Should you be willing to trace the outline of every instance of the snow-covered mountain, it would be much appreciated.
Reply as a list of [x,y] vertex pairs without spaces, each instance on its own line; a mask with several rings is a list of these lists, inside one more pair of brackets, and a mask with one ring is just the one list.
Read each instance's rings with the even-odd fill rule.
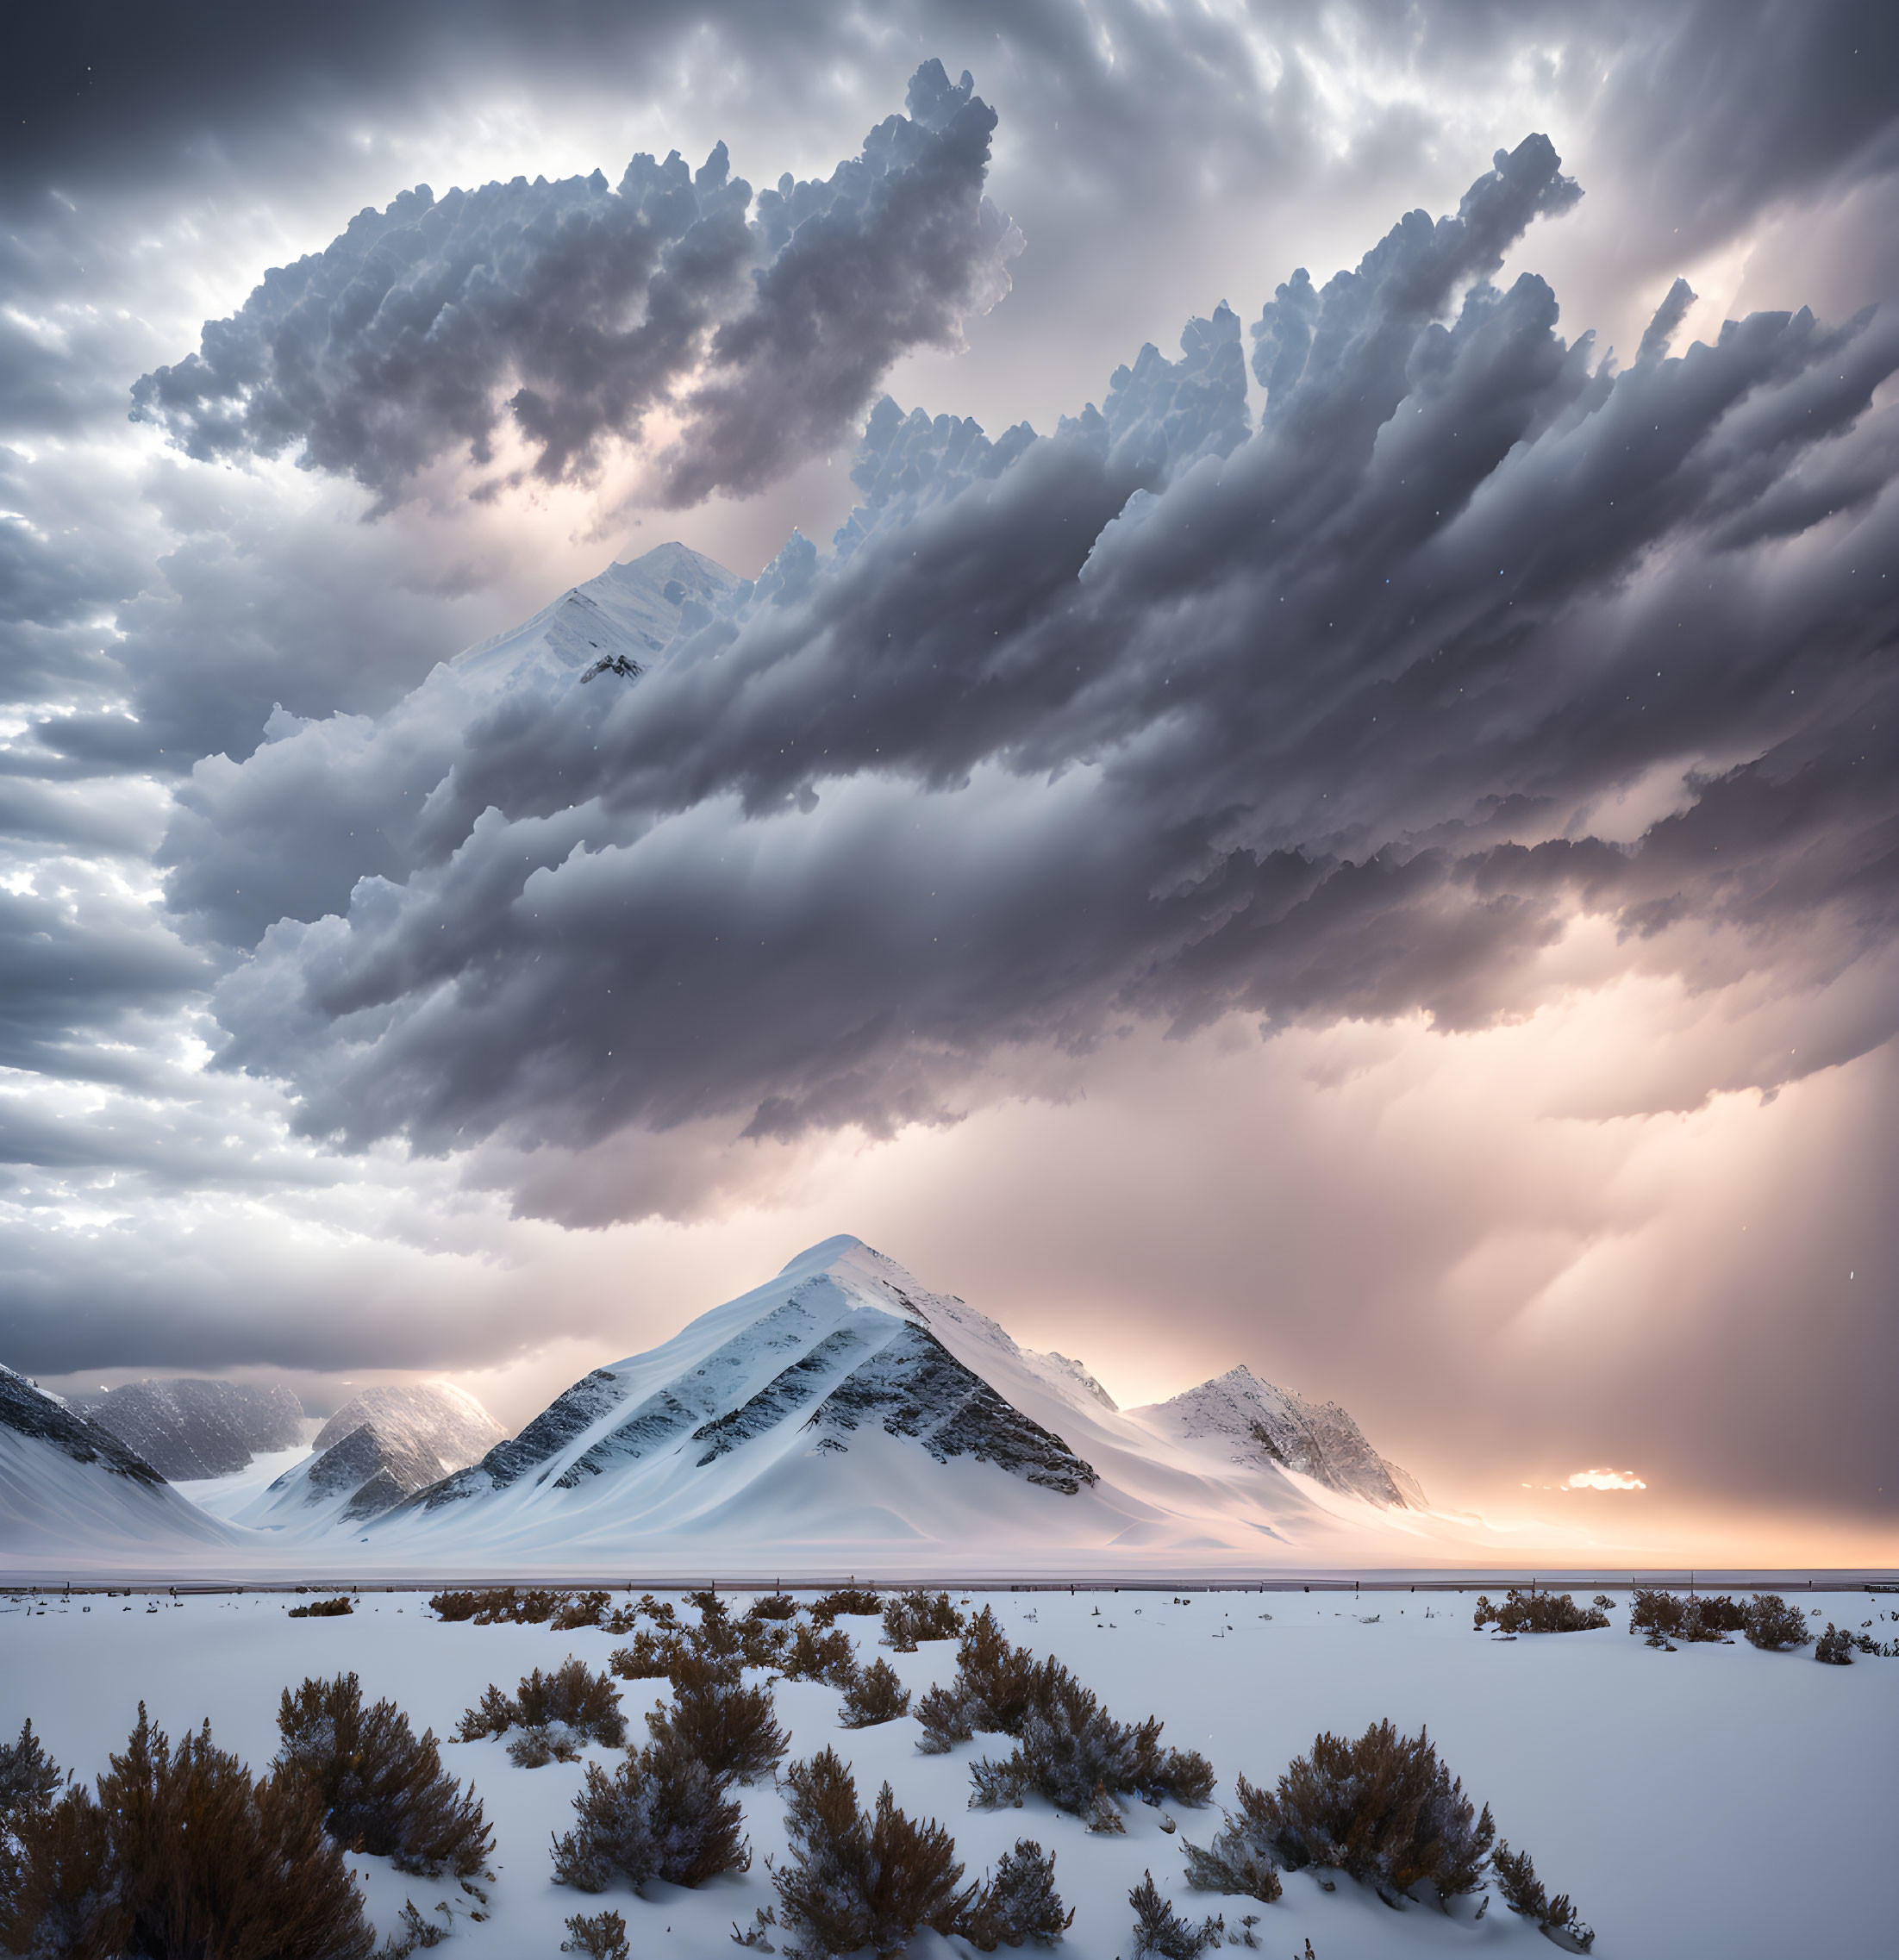
[[359,1526],[477,1461],[506,1439],[508,1433],[476,1397],[448,1383],[366,1388],[340,1409],[315,1435],[312,1454],[286,1470],[259,1494],[229,1514],[240,1524],[303,1539]]
[[174,1492],[153,1468],[112,1433],[10,1370],[0,1365],[0,1556],[68,1570],[131,1558],[228,1549],[234,1534]]
[[171,1482],[221,1477],[245,1470],[254,1456],[289,1449],[304,1439],[306,1420],[300,1399],[287,1388],[248,1386],[213,1378],[143,1379],[94,1396],[68,1397],[69,1406],[115,1435]]
[[[1180,1557],[1274,1564],[1365,1555],[1368,1544],[1405,1564],[1429,1555],[1432,1526],[1416,1485],[1374,1452],[1348,1416],[1232,1376],[1197,1392],[1196,1417],[1181,1418],[1178,1404],[1123,1414],[1079,1361],[1022,1348],[995,1321],[957,1299],[929,1292],[896,1263],[847,1236],[812,1247],[768,1283],[699,1317],[659,1348],[592,1371],[514,1437],[376,1521],[353,1527],[377,1563],[510,1566],[631,1561],[690,1571],[1077,1570]],[[1245,1429],[1228,1433],[1242,1408],[1274,1443],[1269,1450]]]
[[1319,1405],[1262,1381],[1242,1365],[1165,1401],[1130,1411],[1134,1420],[1183,1442],[1208,1444],[1235,1464],[1294,1469],[1334,1491],[1382,1505],[1429,1509],[1421,1486],[1404,1470],[1380,1456],[1367,1441],[1356,1421],[1334,1401]]
[[573,588],[522,623],[465,652],[447,664],[458,680],[481,689],[509,684],[559,687],[605,678],[638,678],[679,633],[705,622],[734,591],[740,581],[715,562],[677,542],[668,542],[637,559],[610,565],[603,573]]

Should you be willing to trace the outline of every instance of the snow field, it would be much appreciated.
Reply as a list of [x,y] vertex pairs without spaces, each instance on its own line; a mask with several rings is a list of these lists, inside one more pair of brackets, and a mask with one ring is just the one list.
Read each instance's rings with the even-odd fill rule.
[[[966,1809],[971,1757],[1007,1753],[1007,1738],[981,1738],[944,1757],[918,1755],[914,1719],[858,1732],[838,1727],[840,1693],[815,1683],[778,1682],[776,1704],[796,1757],[830,1743],[854,1766],[863,1803],[887,1776],[903,1807],[950,1827],[971,1878],[1022,1835],[1056,1852],[1058,1885],[1077,1915],[1064,1951],[1080,1960],[1131,1954],[1128,1888],[1148,1868],[1186,1915],[1256,1913],[1262,1952],[1338,1960],[1556,1951],[1494,1898],[1483,1922],[1467,1901],[1449,1919],[1419,1907],[1397,1913],[1346,1881],[1327,1895],[1309,1874],[1287,1874],[1284,1901],[1271,1906],[1186,1890],[1178,1837],[1208,1842],[1236,1773],[1269,1783],[1321,1727],[1352,1735],[1383,1715],[1410,1732],[1426,1724],[1453,1775],[1596,1928],[1601,1960],[1767,1960],[1807,1951],[1836,1960],[1887,1960],[1893,1949],[1890,1894],[1890,1766],[1899,1732],[1899,1662],[1866,1658],[1839,1670],[1737,1644],[1659,1652],[1628,1637],[1621,1598],[1608,1631],[1503,1641],[1472,1631],[1468,1595],[1197,1594],[1186,1604],[1156,1593],[985,1594],[1011,1640],[1060,1657],[1121,1720],[1160,1714],[1169,1743],[1205,1751],[1221,1778],[1212,1806],[1173,1811],[1180,1834],[1164,1833],[1160,1811],[1130,1804],[1126,1838],[1096,1838],[1038,1800],[996,1813]],[[484,1689],[575,1654],[598,1668],[622,1639],[597,1630],[437,1624],[419,1595],[368,1593],[352,1618],[291,1622],[283,1595],[194,1598],[147,1613],[144,1599],[28,1603],[0,1595],[0,1732],[10,1737],[28,1714],[61,1765],[91,1778],[124,1743],[141,1698],[173,1738],[209,1715],[215,1739],[261,1769],[276,1752],[278,1695],[305,1676],[355,1670],[369,1698],[387,1695],[444,1738]],[[455,1907],[452,1951],[507,1960],[557,1954],[568,1914],[619,1909],[641,1956],[732,1956],[730,1929],[776,1900],[765,1858],[784,1856],[783,1799],[767,1784],[741,1791],[754,1863],[695,1893],[656,1884],[644,1902],[622,1887],[590,1899],[551,1883],[548,1838],[570,1826],[579,1764],[520,1770],[490,1740],[443,1747],[450,1773],[474,1780],[497,1835],[488,1902],[357,1857],[372,1918],[387,1933],[405,1901]],[[884,1654],[914,1694],[954,1672],[953,1641],[899,1655],[878,1646],[877,1621],[843,1618],[863,1661]],[[1886,1601],[1816,1593],[1820,1624],[1880,1620]],[[620,1684],[634,1739],[667,1683]],[[912,1951],[938,1956],[963,1945],[925,1935]]]

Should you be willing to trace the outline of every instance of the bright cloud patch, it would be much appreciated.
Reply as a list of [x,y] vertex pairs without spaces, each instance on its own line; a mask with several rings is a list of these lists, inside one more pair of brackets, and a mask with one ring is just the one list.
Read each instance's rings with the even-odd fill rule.
[[1607,1469],[1587,1469],[1572,1473],[1567,1480],[1565,1488],[1575,1489],[1590,1489],[1606,1491],[1642,1490],[1647,1488],[1646,1483],[1632,1472]]

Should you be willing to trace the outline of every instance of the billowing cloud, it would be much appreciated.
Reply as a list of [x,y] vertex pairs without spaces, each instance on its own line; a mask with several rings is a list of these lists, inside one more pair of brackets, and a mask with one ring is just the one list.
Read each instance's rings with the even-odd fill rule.
[[1566,1481],[1566,1487],[1572,1489],[1588,1489],[1600,1491],[1646,1490],[1647,1483],[1632,1472],[1605,1469],[1590,1469],[1573,1472]]
[[[1895,809],[1893,418],[1871,396],[1899,365],[1899,321],[1758,315],[1671,358],[1667,312],[1627,371],[1556,333],[1556,296],[1532,274],[1500,291],[1487,278],[1534,221],[1576,200],[1547,140],[1530,137],[1476,183],[1452,218],[1409,215],[1348,274],[1284,283],[1252,334],[1266,409],[1245,436],[1233,315],[1190,326],[1181,363],[1144,353],[1105,399],[1046,439],[1004,438],[879,411],[859,475],[871,498],[828,557],[801,540],[633,685],[465,699],[447,676],[387,719],[290,727],[247,763],[201,767],[169,847],[174,902],[252,957],[219,987],[228,1061],[293,1083],[311,1134],[449,1149],[493,1133],[572,1143],[717,1114],[758,1136],[948,1117],[970,1071],[1003,1042],[1086,1046],[1131,1014],[1191,1027],[1241,1008],[1271,1025],[1427,1012],[1440,1027],[1480,1027],[1530,1007],[1543,958],[1581,918],[1613,921],[1627,968],[1819,986],[1891,941]],[[1765,1088],[1840,1053],[1729,1062]],[[1839,1032],[1849,1053],[1885,1039],[1895,1016],[1874,1008]]]
[[995,113],[933,59],[911,78],[906,116],[889,116],[827,181],[781,180],[755,199],[720,144],[697,174],[678,156],[636,155],[615,188],[602,176],[497,184],[436,199],[426,184],[358,217],[326,251],[270,272],[235,316],[207,324],[199,352],[142,378],[133,389],[134,418],[156,421],[192,457],[275,456],[295,448],[304,467],[348,475],[391,502],[431,463],[462,450],[480,470],[493,466],[504,424],[534,452],[533,474],[548,483],[592,473],[608,440],[639,441],[655,411],[670,411],[682,426],[659,463],[662,501],[689,505],[718,490],[756,491],[843,436],[896,357],[916,346],[954,346],[964,318],[999,301],[1021,237],[982,196]]

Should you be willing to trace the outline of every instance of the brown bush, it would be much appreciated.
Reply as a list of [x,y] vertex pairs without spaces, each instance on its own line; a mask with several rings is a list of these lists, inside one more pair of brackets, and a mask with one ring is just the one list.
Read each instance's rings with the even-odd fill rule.
[[1727,1595],[1674,1595],[1663,1589],[1638,1589],[1634,1595],[1629,1615],[1629,1632],[1646,1632],[1651,1646],[1665,1646],[1671,1641],[1713,1643],[1721,1640],[1727,1633],[1746,1629],[1747,1608]]
[[900,1651],[913,1651],[921,1641],[959,1638],[965,1631],[966,1620],[951,1603],[946,1593],[933,1595],[918,1589],[891,1599],[883,1610],[884,1639]]
[[1236,1797],[1240,1813],[1227,1813],[1223,1828],[1204,1851],[1183,1839],[1189,1884],[1195,1888],[1249,1896],[1268,1902],[1278,1901],[1283,1891],[1271,1847],[1262,1825],[1263,1806],[1261,1795],[1241,1774],[1236,1780]]
[[1019,1946],[1029,1941],[1047,1945],[1059,1940],[1073,1920],[1073,1910],[1065,1910],[1053,1882],[1054,1855],[1045,1853],[1034,1840],[1018,1839],[1012,1851],[1003,1853],[992,1877],[984,1882],[958,1922],[956,1930],[981,1952],[992,1952],[1000,1945]]
[[810,1957],[846,1955],[867,1947],[881,1957],[895,1954],[923,1926],[946,1934],[956,1931],[975,1898],[975,1887],[961,1888],[962,1869],[949,1834],[934,1820],[916,1825],[897,1808],[887,1782],[880,1791],[874,1815],[859,1812],[852,1769],[828,1748],[788,1770],[790,1857],[775,1876],[783,1923],[800,1936],[799,1952]]
[[1226,1932],[1222,1917],[1207,1917],[1197,1928],[1180,1918],[1171,1905],[1161,1896],[1148,1870],[1141,1884],[1129,1890],[1128,1901],[1135,1914],[1134,1928],[1135,1956],[1157,1955],[1163,1960],[1192,1960],[1205,1950],[1220,1947]]
[[802,1609],[800,1603],[791,1595],[780,1591],[757,1598],[747,1610],[746,1618],[772,1622],[788,1621],[796,1618]]
[[883,1601],[874,1590],[864,1588],[848,1587],[835,1590],[821,1597],[813,1603],[810,1611],[813,1622],[821,1626],[829,1626],[840,1616],[879,1616],[883,1610]]
[[788,1738],[775,1720],[769,1687],[744,1687],[735,1667],[689,1651],[679,1657],[672,1677],[674,1692],[673,1702],[647,1716],[649,1730],[659,1746],[699,1760],[718,1780],[746,1779],[772,1770],[788,1750]]
[[350,1616],[353,1613],[352,1601],[345,1595],[333,1598],[314,1601],[307,1604],[289,1608],[287,1618],[335,1617]]
[[685,1649],[679,1635],[669,1632],[656,1634],[643,1628],[635,1633],[631,1646],[616,1649],[609,1657],[609,1668],[613,1674],[623,1679],[653,1679],[669,1676],[679,1654]]
[[537,1624],[549,1620],[569,1596],[556,1591],[509,1587],[464,1591],[445,1591],[431,1597],[428,1604],[444,1621],[471,1621],[477,1625],[510,1624]]
[[1611,1624],[1606,1614],[1596,1607],[1578,1607],[1571,1595],[1519,1591],[1512,1588],[1502,1607],[1492,1607],[1488,1599],[1479,1595],[1474,1625],[1478,1628],[1493,1622],[1505,1633],[1551,1633],[1605,1628]]
[[618,1912],[609,1911],[595,1915],[573,1915],[565,1921],[570,1938],[562,1943],[560,1951],[589,1956],[589,1960],[631,1960],[625,1921]]
[[1746,1610],[1743,1629],[1750,1644],[1768,1651],[1806,1645],[1814,1639],[1802,1612],[1777,1594],[1756,1595]]
[[1513,1853],[1507,1841],[1500,1841],[1491,1860],[1499,1891],[1510,1911],[1531,1919],[1557,1944],[1572,1951],[1588,1953],[1593,1943],[1594,1932],[1579,1919],[1566,1894],[1550,1898],[1534,1870],[1534,1862],[1527,1853]]
[[490,1684],[478,1707],[465,1713],[457,1737],[465,1741],[504,1733],[511,1727],[541,1731],[559,1724],[578,1737],[615,1747],[625,1740],[626,1724],[611,1678],[605,1673],[596,1674],[581,1661],[572,1657],[547,1674],[537,1668],[521,1680],[517,1695],[509,1698]]
[[844,1696],[840,1726],[853,1729],[877,1726],[902,1717],[909,1712],[910,1697],[894,1670],[880,1657],[860,1674]]
[[817,1632],[808,1626],[797,1626],[777,1664],[786,1678],[817,1681],[834,1687],[848,1688],[856,1677],[857,1666],[851,1637],[840,1628]]
[[352,1672],[326,1682],[306,1678],[294,1695],[284,1689],[277,1717],[282,1744],[274,1769],[303,1776],[319,1795],[328,1834],[346,1849],[390,1858],[399,1870],[432,1877],[448,1871],[466,1878],[482,1868],[493,1838],[478,1799],[442,1772],[439,1750],[432,1732],[415,1737],[405,1714],[390,1700],[364,1707],[358,1676]]
[[47,1813],[64,1779],[59,1765],[46,1751],[26,1718],[16,1742],[0,1745],[0,1927],[7,1924],[23,1876],[24,1834]]
[[550,1626],[553,1631],[565,1631],[600,1625],[609,1606],[609,1595],[603,1590],[593,1590],[569,1596],[560,1604],[551,1618]]
[[670,1742],[661,1741],[629,1753],[610,1777],[596,1763],[588,1764],[583,1788],[574,1799],[578,1826],[553,1843],[554,1880],[587,1892],[603,1891],[617,1873],[640,1890],[653,1879],[694,1888],[722,1872],[749,1869],[750,1854],[742,1835],[741,1806],[728,1795],[726,1783],[705,1764]]
[[1478,1886],[1495,1833],[1488,1806],[1477,1818],[1458,1782],[1440,1763],[1426,1732],[1401,1737],[1388,1720],[1374,1723],[1355,1743],[1326,1733],[1317,1737],[1309,1755],[1295,1759],[1271,1793],[1240,1784],[1238,1826],[1250,1843],[1279,1865],[1296,1869],[1313,1865],[1341,1869],[1391,1899],[1428,1882],[1444,1898],[1468,1893]]
[[[986,1639],[980,1663],[990,1687],[1002,1682],[1012,1704],[1020,1699],[1021,1711],[1014,1731],[1019,1745],[1004,1762],[972,1764],[973,1800],[980,1807],[1014,1801],[1031,1790],[1076,1815],[1088,1810],[1098,1787],[1115,1794],[1134,1792],[1193,1805],[1207,1801],[1215,1780],[1210,1763],[1196,1752],[1164,1749],[1159,1741],[1162,1724],[1153,1717],[1131,1727],[1115,1720],[1063,1664],[1052,1656],[1020,1671],[1014,1656],[996,1651]],[[981,1690],[965,1684],[960,1674],[947,1706],[927,1697],[921,1712],[927,1720],[987,1728],[998,1724]],[[938,1752],[943,1727],[925,1740],[925,1753]]]
[[1,1939],[9,1951],[43,1956],[216,1956],[217,1960],[366,1960],[376,1944],[340,1849],[325,1834],[320,1798],[302,1776],[279,1774],[255,1781],[238,1758],[213,1746],[208,1726],[172,1750],[164,1732],[152,1728],[141,1703],[137,1726],[92,1795],[76,1787],[29,1823],[23,1841],[23,1871]]

